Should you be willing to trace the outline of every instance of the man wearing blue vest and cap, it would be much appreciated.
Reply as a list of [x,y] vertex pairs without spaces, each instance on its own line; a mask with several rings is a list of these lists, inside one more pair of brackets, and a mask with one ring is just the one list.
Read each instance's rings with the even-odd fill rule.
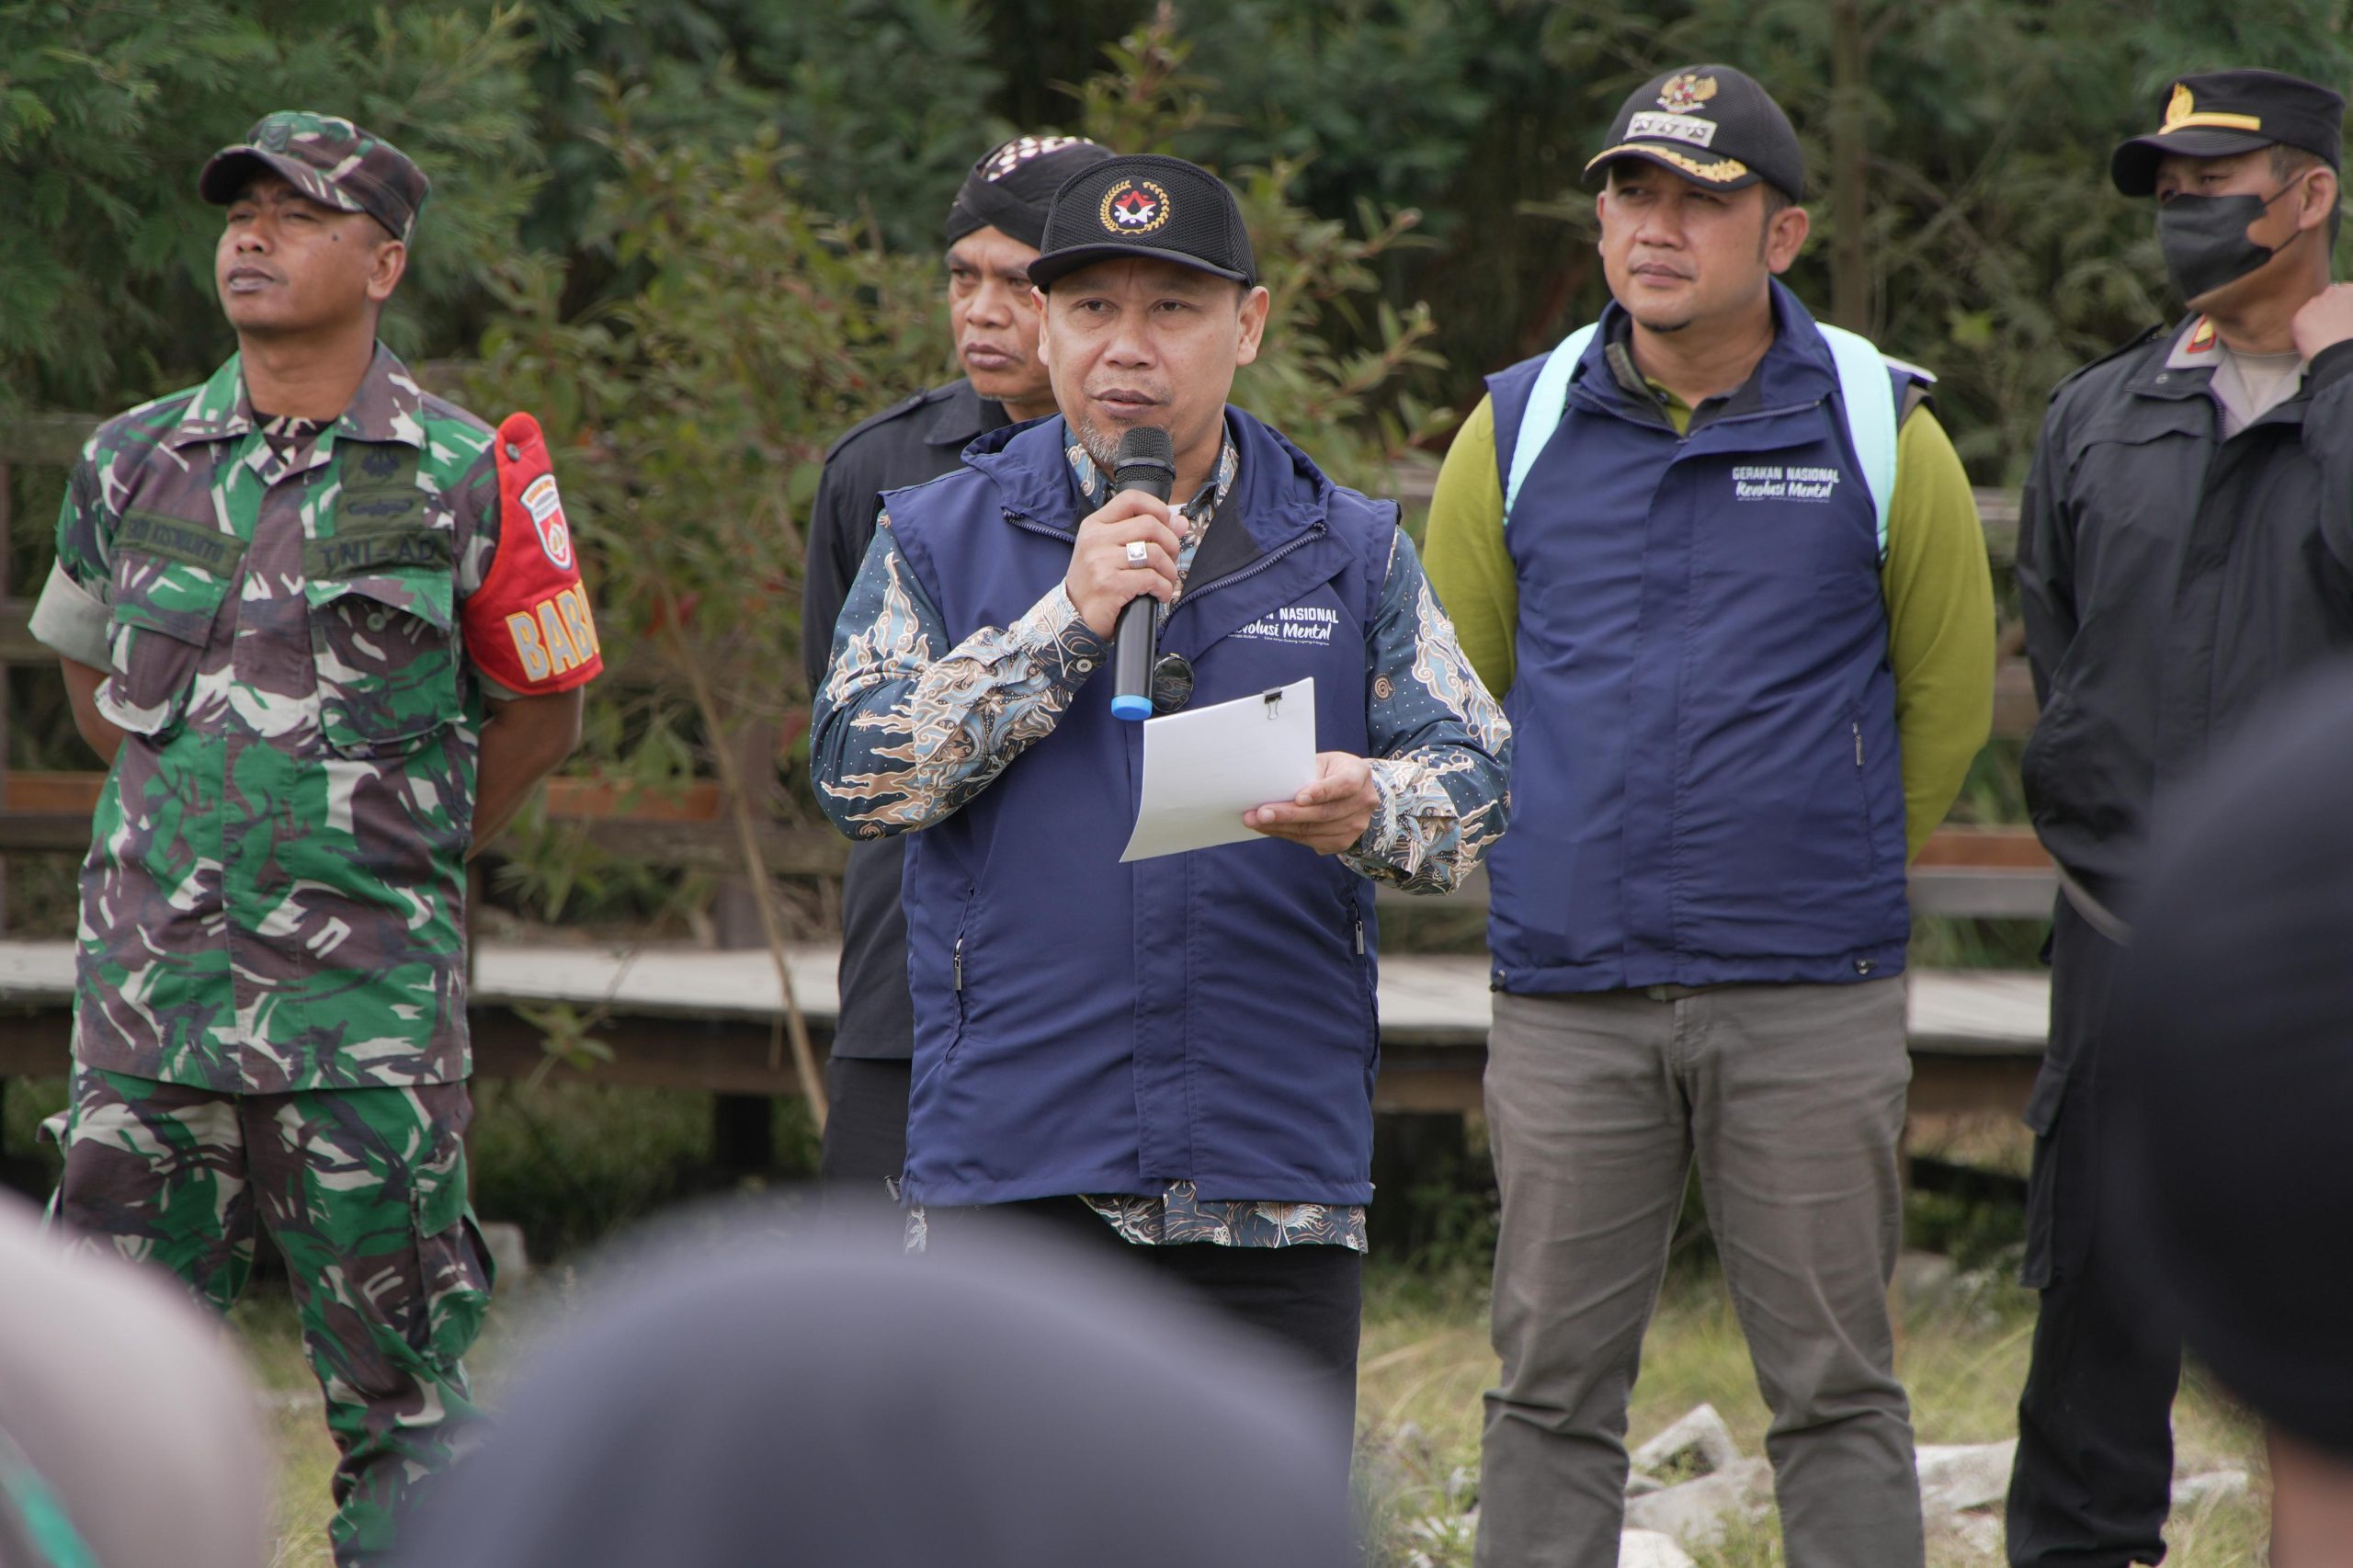
[[[977,1212],[1022,1210],[1180,1281],[1287,1343],[1311,1365],[1343,1471],[1350,1437],[1378,1047],[1372,881],[1422,892],[1452,889],[1502,833],[1508,728],[1461,652],[1391,506],[1336,485],[1284,437],[1226,403],[1236,369],[1256,358],[1269,306],[1235,200],[1220,179],[1181,159],[1117,156],[1077,173],[1057,190],[1030,273],[1058,417],[981,437],[954,474],[884,495],[882,520],[843,609],[813,722],[813,764],[820,803],[839,827],[858,839],[910,834],[904,884],[916,1037],[904,1177],[912,1245],[986,1246],[992,1229]],[[1159,605],[1154,707],[1205,706],[1313,679],[1318,778],[1242,818],[1265,838],[1121,865],[1138,804],[1142,725],[1115,718],[1103,669],[1120,610],[1143,595]],[[1175,505],[1109,483],[1124,434],[1163,430],[1173,449]]]
[[1450,449],[1427,529],[1430,575],[1515,728],[1514,833],[1491,858],[1495,1009],[1485,1099],[1504,1206],[1492,1312],[1503,1380],[1487,1398],[1478,1562],[1495,1568],[1614,1562],[1623,1510],[1627,1403],[1690,1169],[1696,1160],[1724,1272],[1773,1420],[1768,1437],[1789,1561],[1813,1568],[1918,1568],[1925,1549],[1906,1397],[1893,1374],[1886,1293],[1902,1231],[1898,1152],[1910,1073],[1904,1029],[1907,858],[1946,811],[1989,729],[1995,627],[1984,546],[1962,468],[1922,401],[1924,376],[1813,318],[1777,280],[1808,234],[1802,152],[1787,117],[1756,82],[1725,65],[1666,71],[1631,96],[1591,163],[1611,305],[1552,353],[1502,371]]

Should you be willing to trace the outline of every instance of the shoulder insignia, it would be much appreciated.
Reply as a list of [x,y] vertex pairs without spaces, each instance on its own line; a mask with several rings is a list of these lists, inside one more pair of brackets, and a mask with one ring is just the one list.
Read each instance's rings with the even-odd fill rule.
[[500,494],[499,542],[485,581],[464,603],[464,624],[468,652],[473,663],[493,679],[519,695],[551,694],[583,685],[603,669],[599,638],[542,434],[531,415],[517,412],[497,426],[495,455]]
[[2070,373],[2054,385],[2052,395],[2054,399],[2062,391],[2090,371],[2142,348],[2171,330],[2167,324],[2160,323],[2152,325],[2132,338]]
[[824,460],[829,463],[850,443],[869,431],[899,419],[946,396],[952,388],[951,383],[948,386],[926,389],[916,392],[857,423],[836,438],[826,449]]

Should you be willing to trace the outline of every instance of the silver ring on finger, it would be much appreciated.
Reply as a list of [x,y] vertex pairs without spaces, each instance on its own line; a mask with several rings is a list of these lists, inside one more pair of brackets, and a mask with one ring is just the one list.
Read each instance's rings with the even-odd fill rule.
[[1142,567],[1149,564],[1149,551],[1147,543],[1140,540],[1127,542],[1125,549],[1125,562],[1129,567]]

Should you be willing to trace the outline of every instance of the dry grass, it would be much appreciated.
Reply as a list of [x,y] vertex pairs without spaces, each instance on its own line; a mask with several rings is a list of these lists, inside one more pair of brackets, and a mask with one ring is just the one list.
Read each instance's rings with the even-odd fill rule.
[[[1381,1568],[1462,1568],[1470,1562],[1472,1534],[1462,1512],[1475,1501],[1481,1394],[1496,1375],[1477,1290],[1377,1271],[1369,1295],[1360,1384],[1364,1483],[1370,1497],[1375,1563]],[[2032,1301],[1986,1270],[1908,1314],[1901,1358],[1923,1443],[1986,1442],[2012,1436],[2015,1399],[2025,1371]],[[1759,1452],[1767,1419],[1728,1301],[1710,1269],[1681,1267],[1652,1331],[1631,1415],[1631,1437],[1638,1441],[1703,1401],[1716,1405],[1747,1452]],[[281,1568],[326,1568],[327,1484],[333,1456],[283,1294],[264,1293],[238,1311],[237,1321],[272,1396],[280,1459],[279,1551]],[[2261,1568],[2266,1528],[2261,1486],[2254,1499],[2221,1502],[2173,1520],[2173,1568]],[[2260,1447],[2252,1426],[2193,1375],[2176,1414],[2184,1471],[2238,1466],[2261,1475]],[[1777,1568],[1784,1561],[1770,1520],[1738,1531],[1699,1561],[1700,1568]],[[494,1316],[473,1361],[477,1381],[494,1403],[498,1373],[522,1314],[511,1301]],[[1994,1560],[1947,1536],[1933,1543],[1930,1568],[1984,1568]]]
[[[1442,1296],[1392,1282],[1368,1304],[1360,1387],[1365,1481],[1371,1498],[1377,1562],[1386,1568],[1458,1568],[1470,1563],[1472,1533],[1461,1516],[1475,1500],[1481,1395],[1498,1369],[1486,1340],[1483,1305],[1470,1290]],[[2032,1327],[2032,1298],[1985,1269],[1908,1312],[1898,1364],[1913,1397],[1918,1439],[1924,1443],[1988,1443],[2011,1437]],[[1768,1419],[1728,1299],[1711,1271],[1691,1267],[1671,1284],[1649,1337],[1631,1414],[1630,1442],[1640,1442],[1702,1402],[1714,1404],[1748,1454],[1760,1453]],[[2268,1527],[2260,1485],[2254,1499],[2218,1502],[2173,1519],[2169,1568],[2262,1568]],[[2188,1474],[2229,1467],[2261,1474],[2260,1439],[2252,1425],[2193,1374],[2176,1410],[2180,1468]],[[1785,1561],[1769,1521],[1731,1533],[1720,1548],[1698,1556],[1699,1568],[1778,1568]],[[2000,1561],[1939,1531],[1931,1545],[1930,1568],[1987,1568]]]

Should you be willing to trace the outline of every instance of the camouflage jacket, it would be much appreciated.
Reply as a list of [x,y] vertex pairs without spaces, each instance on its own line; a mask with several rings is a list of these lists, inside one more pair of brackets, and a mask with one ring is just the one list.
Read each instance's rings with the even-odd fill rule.
[[490,426],[422,389],[381,347],[348,408],[312,442],[283,449],[257,429],[235,358],[202,386],[137,408],[99,427],[74,472],[58,526],[58,562],[33,627],[61,654],[106,669],[97,706],[127,736],[101,794],[81,880],[74,1056],[85,1066],[225,1092],[264,1093],[454,1082],[470,1071],[465,1010],[464,897],[480,730],[491,693],[466,650],[487,629],[472,605],[499,550],[500,480]]

